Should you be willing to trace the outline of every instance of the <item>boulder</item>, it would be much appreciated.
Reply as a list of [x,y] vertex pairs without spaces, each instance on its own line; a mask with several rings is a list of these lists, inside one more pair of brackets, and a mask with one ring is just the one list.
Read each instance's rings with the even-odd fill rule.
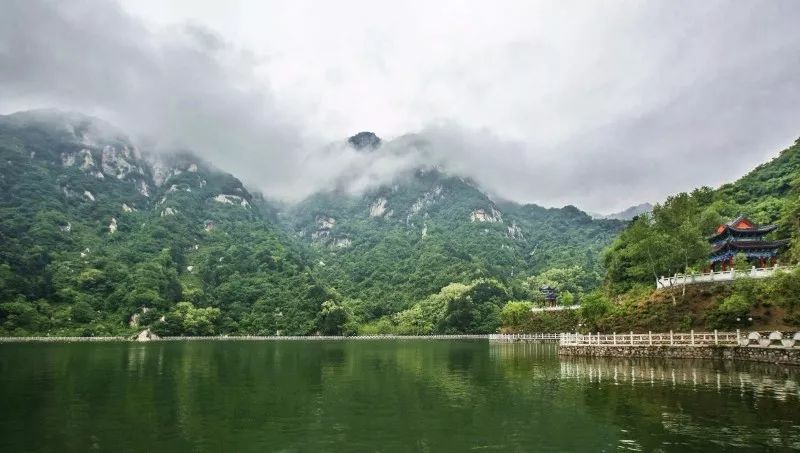
[[145,342],[159,339],[159,337],[155,334],[150,331],[150,329],[146,329],[141,332],[135,337],[135,341],[140,342]]

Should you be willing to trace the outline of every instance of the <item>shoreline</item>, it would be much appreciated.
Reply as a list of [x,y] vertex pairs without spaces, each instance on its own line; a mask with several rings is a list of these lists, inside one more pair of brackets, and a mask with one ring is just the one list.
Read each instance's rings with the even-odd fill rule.
[[350,340],[357,341],[380,340],[489,340],[490,334],[464,335],[374,335],[352,336],[189,336],[171,337],[149,338],[145,340],[138,340],[136,336],[86,337],[0,337],[0,343],[43,343],[118,342],[145,343],[150,342],[197,341],[345,341]]
[[[696,345],[667,346],[663,345],[591,345],[557,344],[557,356],[562,357],[620,358],[693,359],[767,363],[779,365],[800,366],[800,348],[764,347],[754,346]],[[550,340],[515,339],[511,341],[497,341],[492,334],[472,335],[377,335],[355,336],[192,336],[152,338],[137,341],[137,337],[118,336],[102,337],[0,337],[0,344],[47,343],[148,343],[220,341],[243,342],[265,341],[270,342],[299,341],[407,341],[420,340],[437,341],[460,340],[487,340],[491,344],[534,343],[553,344],[559,342]]]
[[749,346],[717,346],[709,345],[687,346],[649,346],[645,345],[627,346],[584,345],[558,345],[558,356],[605,358],[649,358],[672,359],[703,359],[750,362],[770,363],[780,365],[800,366],[800,349],[792,348]]

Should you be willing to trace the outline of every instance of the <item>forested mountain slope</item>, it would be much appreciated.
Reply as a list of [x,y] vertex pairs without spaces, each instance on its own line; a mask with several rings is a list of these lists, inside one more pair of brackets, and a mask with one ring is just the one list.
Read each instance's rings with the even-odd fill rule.
[[670,275],[677,272],[703,270],[711,247],[705,239],[717,225],[743,214],[761,224],[776,223],[779,228],[771,237],[792,240],[792,244],[780,256],[782,263],[792,262],[798,260],[798,236],[800,227],[800,138],[795,143],[769,162],[759,166],[740,179],[717,189],[702,187],[691,192],[678,194],[655,206],[651,215],[640,216],[617,238],[605,257],[608,270],[607,281],[615,291],[624,291],[637,284],[652,284],[656,275]]
[[[517,282],[551,268],[579,268],[584,286],[589,289],[599,285],[603,271],[598,256],[625,224],[614,220],[595,220],[576,208],[547,209],[537,206],[494,201],[471,181],[437,168],[422,168],[389,184],[355,195],[339,190],[317,193],[283,213],[281,217],[291,231],[313,251],[316,270],[320,278],[347,297],[357,299],[368,305],[366,316],[372,318],[397,311],[453,282],[465,283],[478,278],[493,278],[506,283]],[[368,152],[381,153],[383,148],[370,147]]]
[[[675,195],[654,207],[653,212],[634,219],[604,253],[607,274],[603,288],[583,296],[581,309],[574,312],[546,313],[531,313],[524,303],[508,304],[502,313],[504,328],[510,331],[563,331],[580,325],[584,331],[642,331],[735,329],[790,330],[800,326],[800,267],[789,267],[800,260],[800,138],[770,161],[759,166],[740,179],[717,189],[706,187]],[[711,246],[706,239],[717,226],[740,215],[745,215],[761,224],[774,223],[779,227],[767,239],[789,239],[793,242],[778,255],[779,264],[787,265],[772,278],[762,279],[739,278],[732,282],[690,285],[656,290],[654,286],[656,276],[684,272],[698,272],[706,269]],[[736,272],[747,273],[752,265],[742,255],[735,257]]]
[[[122,132],[96,118],[54,111],[31,111],[0,117],[0,332],[9,336],[34,333],[99,335],[131,332],[148,326],[160,334],[275,333],[293,334],[357,332],[360,325],[376,322],[400,323],[398,316],[425,300],[434,309],[426,315],[423,331],[492,331],[497,327],[499,307],[509,299],[534,297],[540,280],[562,285],[576,296],[598,285],[603,271],[597,255],[624,226],[624,221],[594,220],[574,207],[556,209],[494,201],[470,180],[425,166],[388,184],[356,194],[342,190],[322,191],[295,205],[284,207],[269,203],[260,195],[250,193],[237,178],[213,168],[188,152],[143,155]],[[382,153],[382,142],[372,133],[352,137],[349,144],[365,153]]]
[[157,325],[161,333],[207,334],[226,331],[311,333],[316,327],[316,316],[328,292],[318,283],[283,233],[264,219],[257,208],[261,201],[253,197],[235,177],[216,171],[187,153],[146,160],[120,132],[96,119],[76,114],[36,111],[0,117],[0,323],[5,334],[23,334],[31,332],[97,335],[128,331],[130,321]]

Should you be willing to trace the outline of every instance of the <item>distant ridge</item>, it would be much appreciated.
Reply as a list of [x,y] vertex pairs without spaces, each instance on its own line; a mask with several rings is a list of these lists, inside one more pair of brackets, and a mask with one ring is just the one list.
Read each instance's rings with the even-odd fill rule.
[[605,215],[603,214],[590,214],[593,218],[598,219],[632,220],[635,217],[652,211],[653,205],[647,202],[632,206],[622,211]]

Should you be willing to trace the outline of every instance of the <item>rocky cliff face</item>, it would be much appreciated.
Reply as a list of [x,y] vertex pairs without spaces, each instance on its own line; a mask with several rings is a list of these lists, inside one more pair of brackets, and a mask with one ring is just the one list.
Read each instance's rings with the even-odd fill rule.
[[[47,182],[38,185],[36,194],[19,192],[19,186],[6,186],[9,206],[30,197],[29,205],[34,209],[45,201],[66,206],[60,210],[69,218],[57,221],[57,226],[63,233],[73,233],[76,226],[95,225],[110,235],[124,235],[131,229],[130,218],[145,216],[169,217],[179,215],[189,217],[199,231],[207,227],[206,221],[212,223],[232,218],[256,218],[251,202],[253,198],[240,181],[215,169],[189,153],[165,154],[146,154],[137,149],[123,133],[98,119],[78,114],[53,111],[33,111],[0,117],[0,144],[5,158],[3,172],[11,172],[32,184],[34,176]],[[4,178],[6,185],[11,180]]]

